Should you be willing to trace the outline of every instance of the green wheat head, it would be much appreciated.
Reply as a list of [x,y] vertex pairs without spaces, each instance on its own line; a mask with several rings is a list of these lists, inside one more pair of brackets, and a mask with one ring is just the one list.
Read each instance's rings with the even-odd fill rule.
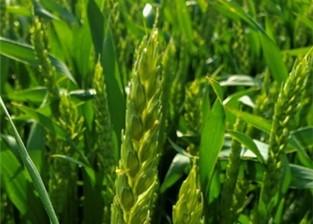
[[312,75],[313,54],[312,48],[307,55],[297,62],[280,91],[278,97],[275,107],[272,128],[270,133],[269,148],[269,156],[265,175],[261,193],[258,213],[255,220],[258,223],[265,223],[273,217],[273,211],[277,203],[275,199],[274,195],[279,192],[278,185],[279,187],[283,177],[283,158],[287,145],[291,122],[293,119],[299,108],[300,104],[298,104],[305,89],[308,77]]
[[250,45],[245,44],[247,40],[244,26],[239,22],[235,22],[233,25],[234,35],[235,39],[232,42],[231,49],[234,55],[235,60],[234,61],[236,66],[238,70],[238,72],[249,73],[251,65],[249,63],[249,50],[248,46]]
[[[77,179],[75,165],[72,164],[65,160],[53,159],[51,170],[50,169],[49,192],[53,203],[58,214],[63,216],[63,222],[69,222],[69,219],[76,221],[77,214],[75,210],[71,209],[73,203],[77,203],[77,194],[76,187]],[[49,136],[50,140],[54,143],[55,147],[52,150],[51,154],[59,154],[75,158],[77,155],[77,147],[81,144],[84,130],[84,119],[79,113],[77,107],[67,92],[65,90],[60,93],[59,110],[60,113],[57,121],[61,128],[67,132],[66,140],[56,140],[54,136]]]
[[37,72],[38,73],[37,78],[39,82],[47,87],[49,91],[52,95],[57,96],[58,92],[56,84],[56,75],[55,77],[56,70],[54,66],[52,64],[49,58],[48,51],[48,46],[46,34],[44,25],[40,20],[38,17],[35,17],[33,22],[33,26],[31,29],[31,40],[35,50],[36,57],[38,61],[38,65]]
[[0,3],[1,3],[0,6],[0,23],[2,27],[1,28],[0,33],[2,36],[5,32],[8,25],[8,15],[6,7],[7,7],[7,4],[5,0],[1,0]]
[[110,208],[113,198],[114,193],[114,189],[115,171],[117,163],[114,154],[114,149],[112,137],[112,127],[111,120],[108,103],[106,86],[104,78],[103,69],[99,61],[96,65],[93,80],[93,84],[97,94],[95,98],[95,136],[98,136],[95,140],[94,149],[90,154],[96,158],[91,158],[100,171],[105,173],[104,178],[104,188],[103,192],[104,200],[104,210],[103,223],[110,223]]
[[186,179],[183,183],[180,189],[177,202],[173,207],[173,224],[199,224],[204,223],[203,213],[203,198],[202,193],[200,189],[199,175],[198,168],[196,161],[194,161],[191,169]]
[[161,77],[158,77],[161,73],[159,68],[160,58],[158,38],[158,34],[157,30],[153,30],[150,36],[143,41],[138,50],[131,80],[129,92],[127,99],[126,126],[122,141],[121,153],[115,186],[116,192],[112,206],[112,216],[111,223],[125,223],[129,224],[138,223],[150,223],[150,219],[156,194],[156,190],[158,185],[157,168],[159,160],[160,146],[159,148],[160,129],[160,125],[162,121],[161,106]]
[[206,82],[206,79],[195,79],[186,89],[184,107],[185,110],[184,117],[187,123],[189,129],[193,131],[195,134],[199,134],[199,133],[201,129],[201,122],[200,124],[201,118],[201,113],[200,108],[202,108],[201,101],[199,100],[194,100],[197,99],[202,98],[204,94],[204,86]]

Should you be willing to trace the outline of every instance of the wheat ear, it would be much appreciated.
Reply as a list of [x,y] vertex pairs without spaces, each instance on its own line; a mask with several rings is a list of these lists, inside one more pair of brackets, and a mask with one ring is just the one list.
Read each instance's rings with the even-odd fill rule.
[[269,148],[269,153],[267,165],[260,197],[257,213],[254,217],[255,223],[266,223],[273,218],[273,213],[277,203],[277,197],[274,197],[276,193],[279,193],[280,189],[278,189],[283,177],[283,163],[285,150],[287,146],[289,133],[289,129],[290,122],[297,111],[299,106],[298,102],[302,95],[303,90],[305,89],[308,78],[312,74],[313,56],[313,49],[311,49],[305,57],[298,61],[292,70],[286,81],[283,85],[279,93],[276,105],[275,106],[272,128],[270,133]]
[[156,191],[158,185],[157,166],[159,161],[160,147],[159,142],[162,119],[161,96],[161,80],[158,74],[161,74],[159,66],[160,60],[158,37],[158,31],[154,29],[150,36],[143,41],[138,50],[131,80],[129,92],[127,99],[126,126],[122,141],[121,153],[115,186],[116,192],[112,206],[112,214],[111,223],[127,224],[150,223]]
[[177,203],[173,207],[173,224],[200,224],[204,223],[203,210],[203,198],[202,193],[200,189],[199,175],[196,160],[194,160],[193,163],[192,168],[189,173],[186,179],[183,183],[180,189]]

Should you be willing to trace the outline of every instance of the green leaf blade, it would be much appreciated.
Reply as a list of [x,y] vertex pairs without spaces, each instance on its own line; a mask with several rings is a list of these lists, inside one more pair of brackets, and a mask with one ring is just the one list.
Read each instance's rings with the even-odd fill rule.
[[[218,156],[224,142],[225,117],[224,113],[224,109],[220,101],[217,98],[210,112],[208,103],[204,103],[203,110],[204,124],[201,135],[200,154],[199,162],[200,166],[200,178],[201,184],[205,192],[207,192],[209,183],[212,178],[213,172],[214,172],[214,168],[218,159]],[[203,102],[207,102],[206,100]]]

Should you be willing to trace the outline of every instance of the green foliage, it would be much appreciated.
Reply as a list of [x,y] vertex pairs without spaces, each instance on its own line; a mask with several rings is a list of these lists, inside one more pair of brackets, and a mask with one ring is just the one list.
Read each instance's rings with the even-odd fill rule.
[[[58,224],[59,222],[53,207],[46,189],[38,171],[29,155],[25,146],[13,122],[1,97],[0,98],[0,102],[2,109],[4,112],[9,121],[9,122],[12,127],[17,144],[16,148],[19,159],[21,159],[31,178],[35,188],[36,189],[49,216],[51,223]],[[16,196],[14,193],[12,195]],[[18,197],[17,200],[19,200]]]
[[191,223],[310,223],[313,218],[312,203],[313,135],[313,63],[313,4],[311,0],[276,1],[264,0],[161,1],[151,0],[72,0],[18,0],[12,1],[0,0],[0,93],[5,110],[0,109],[0,223],[46,223],[50,222],[71,223],[150,223],[154,224]]

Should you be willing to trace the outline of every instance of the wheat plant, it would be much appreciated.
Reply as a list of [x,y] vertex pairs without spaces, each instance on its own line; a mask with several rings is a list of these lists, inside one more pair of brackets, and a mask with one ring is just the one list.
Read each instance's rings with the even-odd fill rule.
[[284,155],[287,147],[291,123],[297,110],[297,102],[301,101],[302,93],[305,89],[308,79],[312,74],[312,49],[308,54],[297,62],[286,81],[280,90],[275,108],[272,128],[270,133],[269,148],[269,154],[267,164],[267,169],[264,178],[259,204],[258,214],[256,217],[255,222],[260,223],[266,223],[274,218],[273,211],[279,202],[275,196],[278,193],[284,193],[281,188],[285,173],[284,167],[285,159]]
[[256,1],[236,0],[191,1],[183,0],[164,1],[150,0],[78,0],[74,1],[58,0],[0,0],[0,94],[1,98],[0,123],[0,223],[128,224],[233,223],[248,224],[252,223],[299,224],[311,223],[313,219],[313,141],[313,72],[312,67],[313,27],[312,0],[276,1],[260,0]]
[[161,106],[161,80],[159,44],[158,31],[154,29],[150,36],[143,41],[139,47],[129,88],[129,93],[127,99],[126,126],[122,140],[121,157],[117,171],[116,188],[116,194],[112,206],[112,218],[111,223],[150,223],[157,191],[158,183],[157,168],[160,155],[160,147],[159,143],[160,133],[160,126],[162,121]]

